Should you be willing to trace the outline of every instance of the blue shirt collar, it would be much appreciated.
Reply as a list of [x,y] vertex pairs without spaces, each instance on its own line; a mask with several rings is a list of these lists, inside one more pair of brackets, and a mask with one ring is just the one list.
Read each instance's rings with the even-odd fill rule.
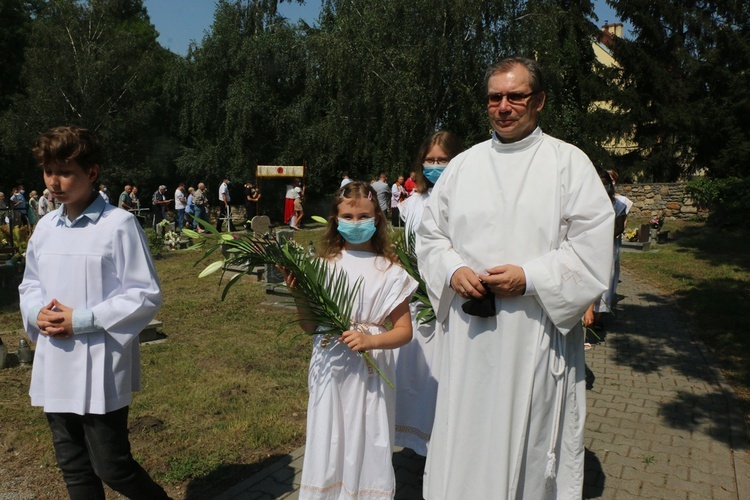
[[[105,200],[97,194],[92,203],[74,220],[71,222],[67,216],[67,211],[65,205],[61,206],[60,217],[60,221],[67,227],[72,227],[78,225],[88,225],[88,223],[96,223],[101,216],[106,206]],[[87,222],[80,222],[86,217]]]

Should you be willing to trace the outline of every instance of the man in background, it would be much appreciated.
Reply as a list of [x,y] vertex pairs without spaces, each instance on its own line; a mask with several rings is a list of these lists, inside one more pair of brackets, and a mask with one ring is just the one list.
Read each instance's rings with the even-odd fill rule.
[[160,185],[157,191],[152,195],[152,205],[154,212],[154,217],[153,224],[155,231],[160,223],[161,222],[166,219],[166,209],[168,205],[172,200],[166,199],[165,195],[167,188],[165,185]]
[[375,191],[377,195],[379,205],[385,216],[387,216],[389,207],[389,202],[391,195],[391,189],[387,182],[387,176],[385,172],[380,172],[379,179],[372,184],[372,186]]
[[118,207],[127,210],[131,210],[132,206],[130,194],[133,188],[129,185],[125,185],[124,190],[119,197],[118,202]]
[[175,209],[177,213],[177,217],[176,230],[179,233],[183,227],[185,218],[185,212],[187,201],[185,190],[185,183],[180,183],[177,188],[175,192],[174,198],[175,204]]
[[[206,187],[204,183],[200,182],[197,189],[193,192],[193,202],[195,205],[195,218],[207,221],[207,208]],[[204,228],[195,220],[193,222],[193,229],[200,233],[205,232]]]
[[233,231],[234,229],[231,219],[231,204],[230,206],[231,198],[229,192],[229,187],[230,181],[227,175],[225,176],[218,192],[219,198],[220,211],[218,223],[218,230],[221,231],[224,223],[226,221],[228,231]]

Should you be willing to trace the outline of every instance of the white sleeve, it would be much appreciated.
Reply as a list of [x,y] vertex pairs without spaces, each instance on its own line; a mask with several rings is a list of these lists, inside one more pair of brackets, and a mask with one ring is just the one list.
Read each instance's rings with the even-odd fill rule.
[[608,288],[613,256],[613,233],[614,215],[611,204],[593,165],[586,159],[587,168],[579,168],[571,183],[572,190],[565,201],[563,212],[562,241],[558,247],[539,257],[524,264],[523,269],[533,284],[537,299],[556,327],[564,334],[577,325],[587,308]]
[[158,277],[150,253],[146,236],[135,217],[130,217],[114,231],[115,253],[114,258],[121,281],[120,293],[113,294],[107,299],[91,308],[96,324],[100,326],[120,344],[125,345],[137,338],[139,333],[156,315],[162,303],[162,297]]
[[40,332],[36,322],[39,312],[44,305],[38,270],[36,255],[36,236],[40,234],[42,228],[39,227],[28,243],[26,254],[26,263],[22,282],[19,287],[20,307],[24,328],[32,342],[36,342]]
[[454,250],[448,235],[450,222],[447,216],[448,201],[451,197],[450,189],[453,183],[447,182],[443,175],[438,181],[425,207],[421,224],[417,230],[416,251],[418,256],[420,273],[424,281],[438,321],[444,321],[449,311],[451,303],[456,293],[450,286],[450,278],[455,270],[465,264],[460,255]]

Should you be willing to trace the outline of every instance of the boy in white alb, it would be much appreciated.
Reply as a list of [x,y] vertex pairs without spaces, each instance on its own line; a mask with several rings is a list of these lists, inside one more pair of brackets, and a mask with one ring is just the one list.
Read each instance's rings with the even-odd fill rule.
[[28,245],[24,278],[19,288],[21,313],[26,331],[36,346],[30,392],[32,405],[43,407],[51,430],[56,457],[71,499],[105,499],[102,482],[129,498],[168,498],[165,492],[132,457],[128,438],[127,417],[133,392],[141,389],[138,333],[154,318],[162,302],[160,287],[145,235],[135,217],[129,212],[105,203],[94,187],[98,177],[102,156],[95,137],[86,129],[68,126],[53,128],[39,138],[34,154],[44,171],[45,184],[62,206],[41,219]]

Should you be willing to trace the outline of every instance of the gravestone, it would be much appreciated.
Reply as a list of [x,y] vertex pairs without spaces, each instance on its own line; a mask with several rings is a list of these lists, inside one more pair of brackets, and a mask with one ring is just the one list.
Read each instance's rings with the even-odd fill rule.
[[263,235],[269,231],[271,222],[269,216],[264,215],[253,217],[251,221],[251,228],[254,233],[259,236]]
[[639,234],[639,238],[638,241],[642,243],[649,242],[650,240],[650,231],[651,227],[650,224],[641,224],[638,234]]
[[[265,270],[266,286],[265,284],[266,293],[289,293],[287,288],[285,287],[284,278],[280,271],[274,266],[266,263]],[[276,239],[281,243],[289,239],[294,235],[295,231],[291,229],[280,229],[276,231]]]

